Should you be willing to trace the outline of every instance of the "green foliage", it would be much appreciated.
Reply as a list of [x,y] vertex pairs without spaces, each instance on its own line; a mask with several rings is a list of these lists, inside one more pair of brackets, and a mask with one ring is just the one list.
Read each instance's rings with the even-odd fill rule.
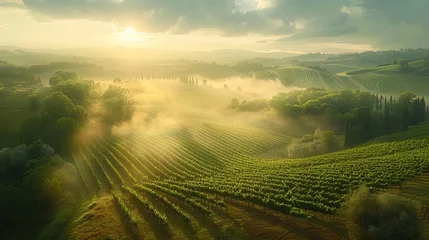
[[322,131],[318,128],[313,135],[308,134],[301,138],[300,139],[296,139],[289,144],[287,148],[288,152],[288,156],[291,158],[298,158],[309,157],[341,150],[342,146],[342,142],[339,136],[336,136],[331,130]]
[[[6,239],[36,239],[41,229],[48,226],[40,235],[40,239],[59,239],[59,236],[64,235],[64,229],[66,225],[71,219],[71,215],[77,202],[79,189],[76,180],[76,172],[73,165],[67,163],[58,156],[54,156],[54,152],[52,148],[42,142],[38,141],[28,145],[23,145],[10,149],[4,149],[0,151],[0,191],[0,229],[2,232],[2,237]],[[26,232],[21,230],[26,228]]]
[[411,71],[411,69],[408,63],[408,61],[403,60],[399,60],[398,62],[398,66],[397,68],[399,72],[403,73]]
[[111,85],[107,89],[102,96],[103,105],[106,112],[104,116],[104,122],[108,125],[117,125],[123,122],[131,120],[135,109],[134,105],[135,103],[129,90],[117,86]]
[[237,240],[248,239],[248,237],[244,231],[236,226],[235,226],[231,224],[227,224],[223,225],[219,233],[215,236],[215,240]]
[[240,104],[240,100],[237,98],[233,98],[230,103],[228,107],[232,109],[236,109],[239,105]]
[[0,84],[1,84],[5,87],[15,87],[13,86],[22,87],[27,87],[40,86],[41,84],[41,79],[35,76],[31,73],[29,72],[27,68],[14,66],[15,65],[0,65]]
[[73,141],[74,132],[75,133],[78,129],[78,125],[75,120],[74,118],[68,117],[63,117],[56,121],[54,129],[54,135],[53,137],[56,141],[56,145],[59,152],[65,153],[69,152],[69,147],[70,149]]
[[57,91],[48,96],[43,102],[42,114],[28,119],[22,124],[21,131],[21,141],[24,143],[29,143],[38,139],[42,139],[43,141],[48,143],[56,149],[60,154],[68,154],[72,152],[73,138],[75,134],[86,122],[88,118],[87,110],[81,106],[74,105],[70,98],[69,98],[61,92]]
[[43,137],[46,136],[46,133],[42,127],[44,124],[43,119],[39,116],[35,116],[33,117],[27,118],[22,124],[20,131],[20,141],[23,143],[30,143],[39,139],[45,138]]
[[275,111],[284,116],[296,116],[301,114],[320,115],[333,112],[344,114],[355,108],[363,106],[373,106],[373,101],[375,100],[375,96],[367,92],[346,90],[340,91],[334,91],[311,88],[306,90],[293,91],[286,93],[279,93],[270,100],[269,104]]
[[49,80],[50,87],[51,86],[55,86],[62,82],[70,80],[78,80],[79,78],[77,74],[78,73],[64,71],[60,70],[62,71],[57,71]]
[[263,99],[245,100],[240,103],[239,99],[235,98],[233,98],[230,103],[229,108],[234,109],[238,111],[245,112],[258,112],[267,108],[268,108],[268,104],[267,100]]
[[262,64],[254,62],[253,62],[243,61],[245,62],[241,62],[237,63],[235,67],[233,68],[239,72],[243,72],[245,73],[255,71],[259,71],[263,69],[264,68]]
[[40,106],[41,105],[40,100],[38,96],[35,94],[33,93],[28,96],[28,98],[29,106],[31,110],[38,110]]
[[43,101],[43,112],[57,119],[63,117],[68,117],[72,115],[74,109],[74,105],[71,99],[65,95],[61,92],[58,91],[53,93],[49,96]]
[[84,125],[87,122],[88,118],[88,113],[86,109],[84,107],[80,106],[75,106],[72,113],[71,117],[80,125]]
[[54,150],[50,146],[46,145],[39,141],[36,141],[29,145],[20,145],[13,148],[5,148],[0,151],[0,183],[9,184],[16,184],[20,182],[24,176],[25,172],[28,171],[29,165],[29,161],[33,159],[38,159],[42,157],[50,157],[54,155]]
[[93,83],[89,81],[84,81],[66,80],[68,81],[63,81],[55,85],[54,89],[61,92],[65,95],[71,99],[74,104],[85,106],[89,103],[90,94],[93,87]]
[[347,214],[349,221],[348,229],[349,235],[352,239],[375,239],[387,239],[408,240],[419,239],[420,233],[419,207],[412,201],[399,196],[387,193],[372,195],[367,188],[362,188],[355,192],[346,204],[347,208]]

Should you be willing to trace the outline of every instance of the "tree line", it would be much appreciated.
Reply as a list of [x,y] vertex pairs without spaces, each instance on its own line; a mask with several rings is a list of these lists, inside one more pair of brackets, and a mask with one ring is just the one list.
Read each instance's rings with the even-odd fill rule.
[[406,131],[410,126],[419,124],[426,121],[429,109],[426,105],[424,97],[418,97],[414,94],[410,92],[404,92],[397,97],[374,94],[357,90],[353,91],[349,90],[338,91],[314,88],[310,88],[305,90],[296,90],[286,93],[284,92],[278,93],[269,100],[248,100],[241,101],[235,98],[230,101],[229,108],[238,111],[256,112],[260,111],[273,112],[275,116],[287,120],[289,125],[296,129],[300,127],[304,129],[304,134],[313,133],[314,129],[331,130],[336,135],[344,135],[344,147],[352,147],[379,135],[402,131]]
[[[106,88],[100,84],[90,80],[85,80],[80,77],[74,72],[58,71],[49,80],[52,93],[44,99],[39,99],[33,95],[29,97],[33,107],[40,113],[37,116],[29,118],[24,122],[21,128],[21,142],[27,144],[40,139],[44,142],[50,145],[59,153],[65,156],[69,155],[73,150],[76,143],[75,136],[85,128],[90,118],[94,118],[99,122],[103,129],[104,133],[108,133],[112,126],[131,119],[134,112],[134,101],[129,90],[115,85],[111,85]],[[99,106],[92,110],[90,117],[89,110],[93,106]]]
[[365,106],[355,110],[355,118],[347,119],[345,126],[345,147],[352,147],[368,140],[378,135],[387,134],[402,130],[407,131],[410,126],[417,125],[426,121],[429,110],[426,105],[424,97],[418,97],[414,94],[410,92],[404,92],[396,99],[391,96],[391,97],[375,95],[373,111],[371,112],[369,107]]

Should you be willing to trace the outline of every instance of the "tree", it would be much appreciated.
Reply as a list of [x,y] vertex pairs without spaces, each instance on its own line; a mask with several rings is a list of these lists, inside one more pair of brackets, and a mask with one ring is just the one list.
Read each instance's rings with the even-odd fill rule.
[[230,103],[228,107],[232,109],[236,109],[240,104],[240,100],[237,98],[233,98]]
[[387,106],[387,101],[385,97],[385,101],[384,116],[384,121],[385,133],[389,133],[391,129],[390,111],[388,104]]
[[381,100],[378,95],[378,92],[376,96],[376,101],[375,105],[377,113],[379,110],[380,112],[380,107],[379,103]]
[[346,214],[349,221],[348,225],[349,237],[352,239],[376,240],[380,239],[403,240],[410,240],[419,239],[420,235],[420,229],[419,208],[414,202],[405,198],[395,195],[387,193],[377,194],[371,194],[367,188],[363,187],[356,191],[346,203]]
[[77,74],[78,73],[73,72],[61,71],[57,71],[49,80],[49,81],[50,86],[55,86],[61,82],[71,80],[78,80],[79,78]]
[[33,93],[28,96],[29,105],[31,110],[38,110],[40,106],[40,100],[38,96],[35,94]]
[[113,79],[113,83],[118,84],[123,83],[123,81],[118,77],[117,77]]
[[67,154],[71,152],[73,148],[72,149],[72,144],[74,133],[78,130],[78,125],[74,118],[68,117],[62,117],[56,122],[54,131],[54,135],[55,143],[53,143],[55,148],[61,153],[63,153]]
[[72,116],[79,125],[83,125],[87,122],[88,118],[88,113],[86,109],[84,107],[80,106],[75,106],[72,113],[71,118]]
[[67,81],[63,81],[57,84],[54,88],[57,91],[61,91],[61,92],[72,100],[74,104],[76,104],[84,106],[88,104],[89,100],[90,93],[92,89],[93,85],[93,83],[89,81],[75,81],[69,80]]
[[420,108],[419,106],[420,117],[419,122],[422,123],[420,122],[425,122],[426,120],[426,106],[425,99],[423,96],[420,100],[420,106],[419,104]]
[[416,95],[410,92],[404,92],[398,97],[398,101],[399,107],[402,117],[402,124],[404,131],[407,130],[408,130],[408,128],[412,122],[412,114],[411,109],[413,101],[413,100],[416,96]]
[[407,72],[411,70],[411,69],[407,61],[403,60],[400,60],[398,63],[398,71],[404,73],[402,72]]
[[131,120],[132,116],[134,112],[134,105],[135,103],[129,90],[116,86],[110,85],[108,89],[103,93],[102,97],[105,113],[104,118],[104,122],[108,125],[116,125],[122,123],[122,122]]
[[[383,108],[383,101],[385,98],[385,97],[381,95],[379,101],[379,110],[380,112]],[[385,104],[384,106],[386,106]]]
[[429,55],[427,55],[424,59],[423,61],[425,66],[429,68]]
[[320,131],[320,139],[323,146],[323,149],[324,153],[328,153],[340,150],[341,148],[341,144],[337,136],[335,136],[334,132],[329,130],[325,131]]
[[54,118],[58,118],[71,116],[72,113],[74,108],[74,105],[70,98],[69,98],[61,92],[54,92],[43,101],[43,111],[44,113],[54,117]]

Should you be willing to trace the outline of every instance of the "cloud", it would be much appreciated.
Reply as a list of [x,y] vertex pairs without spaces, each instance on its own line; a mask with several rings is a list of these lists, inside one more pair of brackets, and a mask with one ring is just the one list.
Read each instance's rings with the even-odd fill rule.
[[38,0],[23,0],[25,6],[32,11],[50,16],[56,18],[90,18],[105,21],[110,21],[114,20],[123,24],[130,24],[146,32],[171,32],[181,34],[200,29],[212,29],[219,30],[226,35],[241,35],[251,33],[256,33],[267,34],[281,30],[282,31],[291,30],[289,23],[279,22],[279,19],[272,18],[270,15],[265,14],[264,10],[258,10],[256,4],[252,5],[249,1],[253,2],[255,0],[179,0],[123,0],[119,1],[105,0],[72,0],[46,0],[42,1]]
[[[93,19],[108,22],[114,21],[124,26],[131,25],[140,31],[158,33],[186,34],[190,32],[201,30],[220,32],[223,36],[242,36],[250,34],[256,34],[280,38],[272,44],[277,47],[288,42],[295,43],[336,41],[371,45],[380,48],[403,47],[429,47],[429,0],[423,0],[286,0],[113,0],[23,0],[23,5],[31,12],[61,19],[78,18]],[[20,3],[16,0],[4,0],[6,4]]]
[[[329,9],[325,9],[321,6],[321,13],[313,12],[307,8],[300,16],[313,15],[313,21],[307,24],[305,28],[290,37],[280,38],[275,45],[277,46],[288,43],[327,42],[327,41],[346,42],[360,44],[370,44],[377,48],[383,49],[409,47],[429,47],[429,14],[425,14],[429,11],[429,1],[425,0],[411,0],[407,1],[395,0],[383,1],[385,0],[364,0],[360,1],[332,1],[332,5]],[[330,11],[333,9],[338,12]]]
[[22,0],[0,0],[0,8],[22,8],[24,6]]

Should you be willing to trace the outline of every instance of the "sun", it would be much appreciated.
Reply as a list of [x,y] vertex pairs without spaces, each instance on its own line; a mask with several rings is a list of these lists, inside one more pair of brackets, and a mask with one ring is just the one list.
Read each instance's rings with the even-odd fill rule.
[[120,31],[116,32],[116,34],[118,38],[122,43],[127,44],[137,43],[146,41],[150,37],[145,33],[136,31],[134,27],[130,26],[128,26]]

